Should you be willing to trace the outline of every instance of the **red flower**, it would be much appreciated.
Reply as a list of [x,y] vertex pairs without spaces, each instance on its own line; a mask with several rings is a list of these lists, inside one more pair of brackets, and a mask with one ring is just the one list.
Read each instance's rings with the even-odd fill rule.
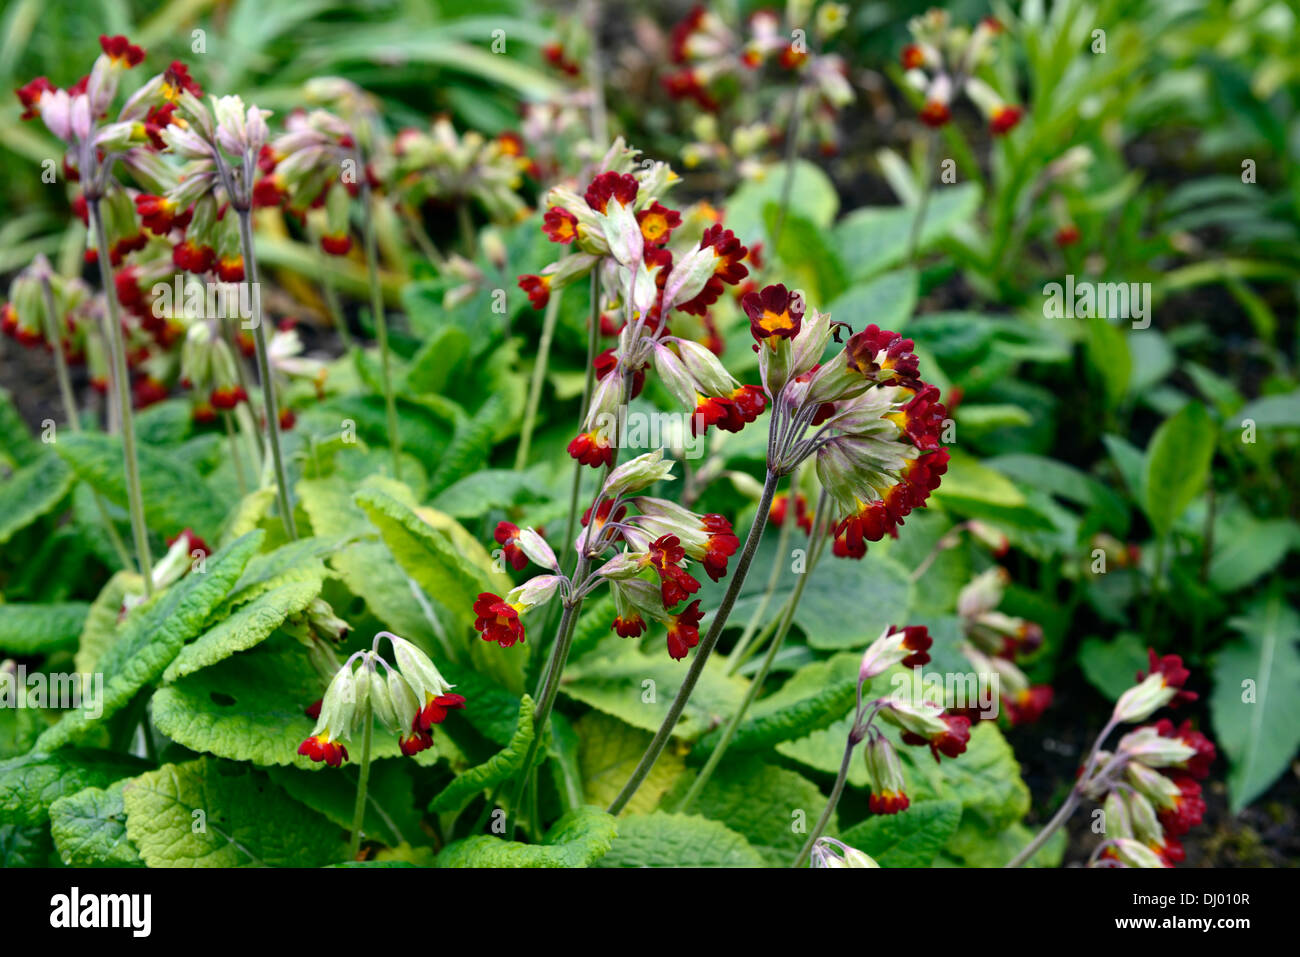
[[121,35],[110,36],[100,35],[99,40],[102,49],[117,65],[132,68],[142,62],[145,56],[145,52],[141,47],[131,44],[127,38]]
[[739,549],[740,540],[734,533],[730,522],[722,515],[710,513],[702,516],[705,530],[710,532],[705,545],[705,553],[701,561],[710,579],[716,582],[725,576],[729,557]]
[[215,263],[216,255],[215,250],[208,246],[201,246],[187,239],[175,245],[172,256],[174,266],[179,270],[199,274],[210,271]]
[[187,224],[179,221],[183,215],[188,222],[189,216],[181,212],[177,204],[163,196],[148,194],[138,194],[134,200],[138,214],[141,218],[143,226],[155,235],[163,236],[171,232],[174,226]]
[[1185,720],[1176,728],[1169,719],[1160,719],[1154,726],[1160,736],[1178,740],[1195,751],[1195,755],[1187,760],[1183,766],[1194,779],[1203,780],[1208,776],[1210,766],[1213,762],[1217,753],[1215,746],[1209,738],[1192,728],[1190,720]]
[[[618,367],[617,351],[614,347],[610,347],[598,355],[593,361],[593,367],[597,380],[602,380]],[[638,369],[633,373],[631,388],[631,398],[635,399],[641,392],[644,386],[646,374],[644,369]]]
[[509,647],[518,642],[523,642],[525,638],[524,627],[518,616],[518,609],[497,595],[490,593],[481,593],[472,607],[477,617],[474,626],[482,635],[484,640],[496,642],[503,647]]
[[700,583],[681,567],[680,563],[685,560],[685,549],[676,535],[664,535],[652,542],[646,555],[645,562],[653,567],[658,574],[661,582],[661,597],[665,608],[672,608],[700,589]]
[[577,236],[578,221],[576,216],[559,206],[551,206],[544,215],[543,224],[543,231],[553,243],[570,244]]
[[745,424],[755,421],[766,408],[766,395],[759,385],[742,385],[727,396],[702,398],[692,414],[692,434],[703,434],[709,426],[716,425],[725,432],[739,432]]
[[711,248],[715,257],[714,272],[703,288],[693,299],[678,305],[678,309],[689,314],[704,315],[708,308],[720,298],[724,284],[735,285],[748,275],[748,268],[742,263],[748,252],[731,230],[725,229],[718,223],[706,229],[700,242],[700,249]]
[[41,94],[45,92],[54,92],[55,88],[46,77],[40,76],[14,91],[24,109],[19,119],[26,120],[33,119],[39,116],[38,104]]
[[779,60],[780,65],[786,69],[795,69],[803,65],[806,61],[808,57],[806,50],[801,50],[797,49],[792,45],[788,45],[782,50]]
[[163,383],[151,377],[146,376],[136,381],[134,385],[134,394],[135,408],[145,408],[164,400],[168,395],[168,389]]
[[323,235],[320,240],[320,244],[323,251],[330,255],[337,256],[343,256],[348,254],[352,247],[352,239],[350,235],[345,233],[334,235]]
[[292,409],[287,407],[279,410],[277,419],[281,430],[286,431],[293,429],[296,424],[296,415]]
[[778,339],[792,339],[800,331],[804,310],[803,298],[791,293],[782,283],[765,287],[760,293],[748,293],[742,298],[741,305],[750,321],[750,332],[759,345],[765,344],[775,351]]
[[461,694],[447,693],[442,695],[435,696],[429,695],[424,707],[415,718],[413,727],[418,731],[428,732],[431,727],[444,722],[450,710],[465,710],[466,700]]
[[[812,526],[812,520],[807,510],[807,498],[801,494],[795,494],[795,525],[801,529],[807,534],[811,534]],[[769,521],[773,524],[779,526],[785,522],[789,501],[789,493],[780,493],[774,497],[769,512]]]
[[878,793],[873,791],[869,796],[869,809],[874,814],[895,814],[906,810],[911,803],[906,793],[885,790]]
[[[917,448],[928,451],[939,449],[940,436],[948,414],[947,409],[939,401],[940,392],[936,386],[924,384],[915,395],[899,412],[886,416],[899,426]],[[902,340],[904,344],[911,340]]]
[[628,617],[616,616],[611,626],[611,630],[615,631],[620,637],[639,637],[646,631],[646,623],[640,614],[634,612]]
[[317,700],[307,707],[304,711],[305,716],[313,720],[318,719],[323,703],[323,698]]
[[639,183],[633,175],[607,171],[594,178],[587,188],[584,197],[589,207],[600,213],[604,213],[611,198],[625,206],[631,206],[635,200],[639,189]]
[[1059,248],[1065,248],[1078,242],[1081,237],[1080,229],[1074,224],[1070,223],[1058,228],[1053,239]]
[[155,150],[161,150],[165,148],[166,144],[161,134],[165,128],[176,123],[173,115],[176,108],[175,103],[169,103],[150,108],[143,122],[144,131]]
[[1206,804],[1202,797],[1202,788],[1190,775],[1178,774],[1169,776],[1179,788],[1179,795],[1173,798],[1174,806],[1170,808],[1161,808],[1158,813],[1159,822],[1170,837],[1180,837],[1201,823],[1206,809]]
[[212,550],[203,539],[194,533],[191,528],[187,527],[180,534],[166,540],[167,547],[170,547],[178,541],[183,538],[187,540],[187,552],[191,554],[196,550],[202,552],[205,557],[212,554]]
[[[871,323],[864,330],[851,336],[844,347],[849,368],[876,382],[898,380],[900,384],[909,385],[916,382],[919,371],[919,360],[912,351],[914,342],[891,331],[882,329]],[[893,376],[881,376],[881,372],[892,372]]]
[[162,94],[165,99],[173,102],[178,99],[182,91],[188,91],[196,97],[202,98],[203,93],[202,88],[190,75],[187,65],[178,60],[173,60],[164,72],[164,82]]
[[221,257],[216,264],[216,273],[221,281],[234,283],[244,281],[245,275],[243,257],[239,254],[234,254],[230,256]]
[[698,626],[702,618],[699,599],[691,603],[679,614],[672,616],[667,635],[667,644],[670,657],[679,661],[686,656],[690,648],[695,647],[699,640]]
[[497,525],[494,535],[496,541],[503,546],[503,552],[506,560],[517,572],[522,570],[528,565],[529,560],[517,543],[520,531],[518,527],[511,523],[503,520]]
[[924,53],[918,44],[908,44],[903,48],[900,58],[901,64],[904,69],[913,69],[922,67],[925,62]]
[[247,401],[247,394],[241,385],[216,386],[212,391],[209,398],[212,406],[217,409],[226,410],[234,409],[242,401]]
[[661,246],[670,240],[672,231],[681,225],[682,220],[679,212],[664,206],[657,201],[636,215],[644,241],[651,246]]
[[280,184],[277,176],[271,174],[263,176],[256,181],[252,197],[254,205],[259,208],[266,208],[278,206],[287,198],[287,194]]
[[901,664],[908,667],[919,667],[930,662],[929,650],[933,644],[933,640],[925,626],[906,626],[901,629],[892,625],[889,634],[893,635],[901,632],[905,636],[901,645],[912,653],[902,660]]
[[936,128],[942,127],[949,122],[951,115],[948,105],[940,101],[930,100],[925,103],[919,112],[919,116],[922,122],[929,127]]
[[[1176,689],[1177,693],[1170,703],[1170,707],[1176,707],[1180,702],[1197,700],[1198,694],[1182,689],[1191,672],[1184,667],[1180,656],[1176,655],[1157,656],[1154,650],[1149,648],[1149,666],[1152,674],[1161,674],[1164,686]],[[1141,682],[1147,677],[1147,673],[1139,670],[1136,681]]]
[[705,112],[715,112],[718,108],[718,102],[701,82],[697,70],[687,67],[665,75],[662,81],[665,90],[671,98],[678,100],[691,99]]
[[408,734],[399,736],[399,748],[404,756],[413,756],[431,747],[433,743],[433,737],[429,732],[421,730],[417,727],[413,727],[412,731]]
[[614,450],[600,430],[593,431],[579,434],[570,443],[567,448],[569,455],[583,464],[596,468],[613,464]]
[[1037,685],[1022,690],[1012,698],[1004,698],[1002,702],[1012,727],[1036,722],[1050,705],[1054,696],[1053,689],[1047,685]]
[[332,740],[325,734],[320,734],[308,738],[301,743],[298,749],[298,754],[308,756],[312,761],[323,762],[332,767],[338,767],[348,759],[347,749],[341,744]]
[[1014,128],[1019,122],[1023,114],[1022,108],[1017,106],[1004,104],[993,109],[990,116],[989,126],[992,135],[1004,135]]
[[550,293],[551,277],[543,275],[524,275],[519,277],[518,286],[527,294],[531,304],[536,309],[544,309],[548,302]]
[[915,746],[928,745],[936,762],[940,762],[940,754],[954,759],[965,751],[970,737],[970,721],[967,717],[945,714],[940,717],[947,729],[936,733],[928,739],[911,731],[903,731],[901,737],[904,743]]

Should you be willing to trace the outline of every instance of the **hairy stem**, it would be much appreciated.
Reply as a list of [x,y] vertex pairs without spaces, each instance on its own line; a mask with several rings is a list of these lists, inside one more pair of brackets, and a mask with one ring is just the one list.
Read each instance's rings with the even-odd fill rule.
[[851,733],[847,741],[843,757],[836,780],[826,805],[815,827],[792,864],[791,868],[799,868],[806,860],[817,840],[824,832],[843,792],[854,750],[860,742]]
[[362,754],[349,848],[349,860],[355,860],[359,851],[363,832],[370,768],[373,725],[371,704],[367,701],[363,715],[364,728]]
[[522,422],[520,439],[515,458],[514,467],[516,471],[521,471],[526,467],[537,413],[549,361],[549,354],[557,322],[559,305],[561,297],[558,290],[551,294],[544,314],[543,327],[536,360],[532,374],[527,402]]
[[767,473],[757,510],[730,582],[718,608],[705,638],[701,641],[687,674],[672,703],[668,713],[631,776],[609,808],[609,812],[616,815],[624,808],[648,775],[662,752],[719,638],[741,589],[766,526],[768,514],[779,476],[769,469]]
[[391,361],[388,343],[388,333],[382,289],[379,278],[377,245],[372,208],[372,194],[368,180],[363,178],[361,188],[361,203],[363,220],[364,246],[370,295],[372,319],[374,323],[381,363],[381,372],[385,403],[386,421],[393,462],[394,478],[401,479],[400,457],[401,453],[401,442],[391,372]]
[[277,486],[278,506],[288,539],[293,542],[297,536],[286,468],[281,448],[278,402],[271,373],[262,308],[250,210],[246,208],[237,210],[242,255],[244,261],[246,281],[251,284],[252,321],[258,369],[262,392],[267,435],[272,454]]
[[111,271],[110,251],[98,196],[87,196],[87,209],[97,248],[97,256],[106,305],[106,320],[119,422],[123,442],[125,482],[136,556],[146,596],[153,594],[152,565],[139,473],[130,390],[130,383],[117,298]]

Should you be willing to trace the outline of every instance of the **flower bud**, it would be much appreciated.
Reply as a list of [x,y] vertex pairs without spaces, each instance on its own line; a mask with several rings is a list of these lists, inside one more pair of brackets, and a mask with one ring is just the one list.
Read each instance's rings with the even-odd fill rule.
[[651,486],[660,481],[671,477],[674,462],[664,459],[663,449],[658,449],[653,452],[643,454],[615,468],[609,477],[602,494],[603,497],[617,498],[626,494],[640,491]]
[[928,650],[933,643],[925,626],[907,626],[901,629],[891,625],[868,648],[864,654],[860,665],[859,682],[867,681],[901,662],[911,668],[929,663]]
[[893,814],[906,810],[911,802],[905,792],[905,783],[900,760],[893,746],[882,733],[869,739],[864,750],[864,757],[871,783],[869,807],[874,814]]
[[348,623],[337,617],[329,603],[318,597],[310,602],[306,611],[309,624],[318,636],[336,643],[342,641],[347,635],[350,629]]

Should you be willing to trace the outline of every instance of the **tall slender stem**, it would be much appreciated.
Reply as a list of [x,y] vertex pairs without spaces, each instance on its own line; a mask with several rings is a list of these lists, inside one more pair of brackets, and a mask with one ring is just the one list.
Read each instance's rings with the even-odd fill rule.
[[925,139],[919,195],[916,212],[909,234],[905,263],[912,264],[918,252],[932,188],[932,176],[930,168],[937,143],[937,135],[933,132]]
[[560,291],[553,291],[550,296],[545,310],[542,332],[530,385],[529,393],[521,427],[521,435],[514,463],[515,471],[521,471],[526,467],[531,444],[532,435],[549,360],[549,354],[557,322],[560,299]]
[[401,476],[400,464],[401,442],[392,381],[386,317],[382,289],[379,278],[377,245],[372,208],[372,194],[368,179],[363,177],[361,187],[361,198],[364,238],[364,249],[367,266],[372,318],[375,325],[378,347],[380,352],[382,383],[384,394],[387,428],[393,460],[394,477],[400,480]]
[[261,381],[266,428],[274,465],[279,509],[288,539],[292,541],[297,539],[296,528],[286,468],[281,448],[278,404],[270,367],[265,328],[263,320],[257,262],[255,253],[250,208],[237,209],[241,249],[245,268],[246,280],[251,286],[252,321],[259,377]]
[[814,829],[790,867],[798,869],[807,858],[817,839],[821,837],[836,807],[844,789],[853,753],[860,741],[850,734],[847,741],[843,757],[836,780],[826,805]]
[[662,752],[719,638],[746,577],[766,525],[768,514],[779,476],[769,469],[767,473],[757,510],[730,582],[711,623],[708,633],[702,641],[664,720],[628,781],[610,806],[609,812],[616,815],[624,808],[648,775]]
[[355,860],[358,853],[363,832],[370,768],[373,725],[371,703],[367,701],[363,714],[364,734],[357,793],[355,804],[349,849],[349,860]]
[[[516,814],[526,785],[533,772],[533,764],[545,733],[558,691],[561,674],[565,666],[571,646],[575,624],[583,602],[582,598],[575,595],[565,599],[564,610],[548,664],[544,684],[534,717],[534,732],[522,765],[509,812],[512,817]],[[572,580],[578,582],[585,573],[587,563],[585,555],[580,558]],[[507,825],[507,834],[511,833],[511,827]]]
[[[46,308],[45,334],[54,359],[57,381],[68,427],[74,434],[80,432],[81,426],[78,416],[76,403],[66,362],[57,330],[58,313],[49,276],[42,275],[41,282]],[[111,544],[124,570],[130,570],[131,557],[116,527],[113,523],[103,499],[96,490],[92,495]]]
[[[745,697],[730,719],[713,751],[676,810],[679,814],[686,812],[702,791],[728,748],[744,717],[762,689],[765,680],[789,630],[806,585],[814,570],[825,540],[824,525],[821,518],[825,510],[826,494],[823,490],[817,511],[816,540],[810,543],[808,565],[797,581],[794,591],[786,602],[780,623],[765,655],[758,672],[751,681]],[[778,551],[776,560],[778,564],[783,560],[784,551]]]
[[125,483],[137,561],[147,597],[153,595],[152,564],[136,450],[134,424],[131,406],[130,384],[121,323],[111,270],[110,251],[100,205],[100,196],[87,196],[87,210],[95,236],[97,256],[106,305],[106,320],[119,422],[123,442]]

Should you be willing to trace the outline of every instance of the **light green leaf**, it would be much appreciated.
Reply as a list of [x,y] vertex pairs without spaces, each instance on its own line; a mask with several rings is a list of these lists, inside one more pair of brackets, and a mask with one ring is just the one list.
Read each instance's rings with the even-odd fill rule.
[[99,721],[116,713],[142,688],[158,680],[186,642],[200,631],[204,622],[230,591],[263,538],[259,530],[238,540],[209,558],[204,572],[193,572],[137,610],[123,625],[117,638],[100,657],[95,666],[104,674],[102,714],[93,717],[88,708],[69,711],[38,740],[41,750],[54,750],[78,739]]
[[84,602],[59,602],[46,604],[13,603],[0,605],[0,654],[27,656],[43,654],[74,644],[80,634],[91,606]]
[[[767,211],[769,206],[779,206],[785,186],[788,166],[783,163],[770,167],[762,178],[744,182],[731,197],[727,209],[727,227],[733,230],[742,243],[749,245],[762,240],[771,249],[771,239],[767,226]],[[838,193],[827,175],[816,164],[800,159],[795,165],[790,187],[790,208],[815,225],[825,229],[830,227],[839,209]]]
[[[363,831],[367,841],[380,841],[392,849],[422,837],[420,809],[415,805],[414,784],[410,769],[417,766],[408,761],[372,761],[367,791],[367,803]],[[327,818],[341,829],[350,830],[353,819],[360,767],[351,761],[337,769],[329,769],[329,773],[316,773],[292,767],[277,766],[266,769],[272,781],[281,787],[292,797]]]
[[1133,371],[1133,361],[1129,349],[1129,341],[1118,327],[1102,316],[1093,316],[1086,321],[1085,340],[1089,361],[1102,381],[1108,408],[1118,407],[1128,390]]
[[[226,515],[228,503],[222,501],[197,471],[167,452],[142,444],[137,449],[146,523],[153,532],[172,537],[188,527],[209,541],[216,541]],[[114,436],[85,432],[61,437],[54,448],[81,478],[116,505],[126,507],[127,501],[121,440]]]
[[74,483],[74,474],[60,458],[52,455],[45,455],[19,469],[0,485],[0,544],[4,544],[17,532],[43,516],[61,502]]
[[[795,613],[795,620],[812,647],[822,649],[865,649],[889,624],[903,624],[912,598],[913,587],[907,571],[892,560],[869,551],[862,561],[828,561],[821,563],[806,586],[803,597]],[[845,596],[860,596],[862,600],[845,601]]]
[[1136,683],[1136,673],[1147,666],[1147,650],[1140,637],[1134,632],[1122,632],[1109,642],[1093,635],[1083,640],[1078,653],[1078,663],[1088,681],[1111,701],[1117,700],[1121,694]]
[[120,779],[107,788],[89,787],[55,801],[50,807],[51,831],[56,848],[64,865],[76,867],[143,867],[143,862],[127,837],[123,790],[127,779]]
[[[615,718],[597,711],[590,711],[580,719],[575,727],[580,744],[579,758],[586,801],[601,806],[607,806],[616,798],[637,766],[651,740],[650,733],[634,728]],[[647,813],[658,806],[660,799],[682,775],[685,766],[683,756],[670,747],[663,752],[626,808],[628,814]]]
[[892,815],[875,815],[839,835],[843,842],[871,856],[884,868],[897,867],[928,868],[956,830],[961,817],[961,803],[955,800],[914,802],[906,811]]
[[[616,657],[576,662],[566,672],[560,691],[568,696],[616,717],[635,727],[654,731],[661,724],[686,673],[687,661],[674,661],[661,651],[655,655],[647,655],[630,645],[624,645]],[[684,740],[693,740],[705,730],[728,717],[743,700],[746,683],[742,678],[721,675],[717,670],[705,668],[672,734]]]
[[955,799],[960,801],[965,811],[976,813],[995,826],[1006,826],[1023,818],[1030,808],[1030,795],[1011,747],[995,723],[981,720],[972,730],[967,750],[956,759],[943,758],[937,765],[927,748],[903,746],[899,749],[908,786],[907,792],[914,802],[929,799]]
[[[998,831],[991,831],[988,825],[976,815],[964,815],[959,826],[948,843],[940,860],[944,863],[971,868],[1002,868],[1030,843],[1036,832],[1018,822]],[[1067,845],[1066,829],[1061,828],[1025,863],[1026,867],[1054,868],[1060,866]]]
[[430,811],[439,813],[461,810],[475,793],[488,790],[511,778],[521,770],[534,734],[534,704],[532,698],[526,695],[521,700],[516,728],[513,736],[507,746],[484,763],[460,773],[456,778],[434,797],[429,806]]
[[263,594],[220,621],[190,644],[185,646],[164,672],[162,680],[169,683],[255,646],[263,641],[290,616],[304,611],[321,590],[320,578],[313,581],[290,583]]
[[1180,515],[1203,490],[1207,481],[1215,446],[1216,432],[1208,413],[1200,403],[1190,402],[1158,428],[1147,451],[1144,476],[1144,508],[1158,538],[1167,535]]
[[316,867],[342,860],[346,852],[341,830],[282,792],[261,772],[204,758],[182,764],[169,764],[129,781],[124,790],[127,835],[149,867]]
[[526,844],[505,841],[489,835],[479,835],[451,843],[439,854],[436,864],[441,868],[476,867],[489,868],[508,867],[539,868],[591,866],[608,852],[616,836],[617,826],[614,818],[603,810],[587,805],[569,812],[554,825],[542,844]]
[[42,825],[48,820],[50,807],[58,798],[73,794],[87,787],[103,787],[122,777],[127,777],[147,769],[147,763],[130,756],[97,749],[72,748],[50,753],[35,752],[0,763],[0,824]]
[[[834,241],[855,280],[865,278],[904,261],[916,214],[915,207],[896,206],[892,207],[865,207],[857,209],[842,218],[833,230]],[[934,191],[928,204],[918,243],[918,250],[929,248],[974,215],[980,202],[981,194],[978,184],[964,183]]]
[[763,867],[763,858],[745,839],[720,822],[696,815],[672,814],[656,811],[649,814],[626,814],[618,819],[618,835],[609,852],[598,863],[598,867]]
[[1216,659],[1210,708],[1217,739],[1231,762],[1228,781],[1231,808],[1235,814],[1263,793],[1283,771],[1300,746],[1300,656],[1296,643],[1300,638],[1300,616],[1277,589],[1249,606],[1245,615],[1230,620],[1230,624],[1242,636],[1221,649]]
[[[75,658],[75,667],[79,673],[95,673],[98,660],[115,639],[118,630],[124,623],[119,621],[124,599],[128,592],[143,594],[142,578],[134,572],[118,571],[110,578],[91,605],[78,640],[78,648]],[[128,616],[143,612],[138,605]]]

